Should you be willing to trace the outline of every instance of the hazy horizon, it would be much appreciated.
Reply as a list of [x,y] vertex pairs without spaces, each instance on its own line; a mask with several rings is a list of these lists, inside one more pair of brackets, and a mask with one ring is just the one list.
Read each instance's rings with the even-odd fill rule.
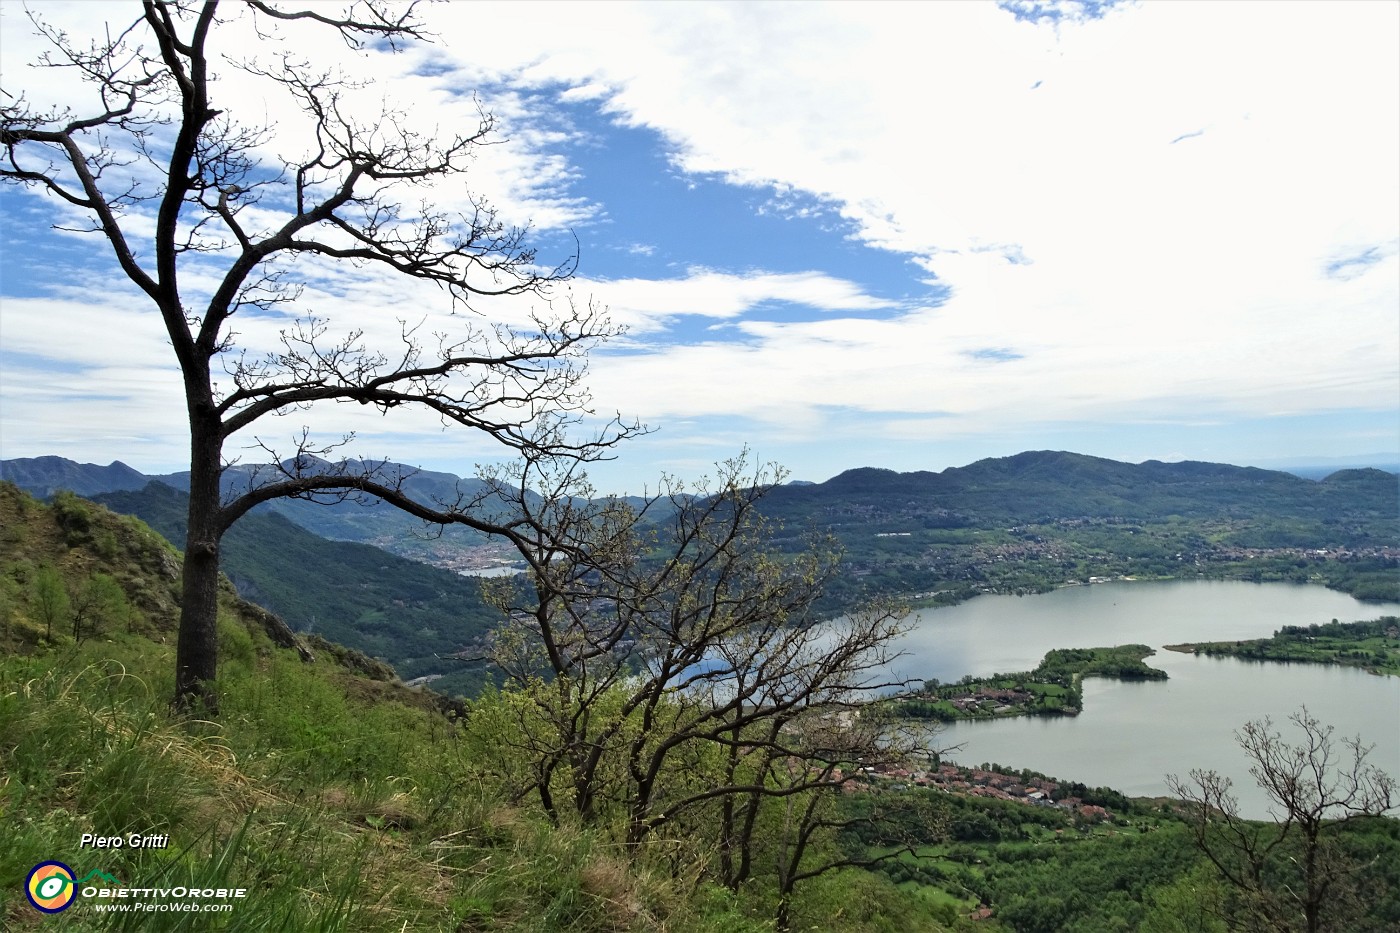
[[[1370,454],[1267,463],[1243,463],[1230,465],[1292,473],[1303,478],[1319,479],[1328,473],[1343,469],[1372,468],[1400,474],[1400,454]],[[148,476],[161,476],[188,472],[187,465],[141,467],[121,457],[115,457],[107,462],[79,461],[65,458],[80,465],[104,468],[120,464]],[[891,469],[875,462],[850,466],[834,474],[817,478],[796,475],[790,471],[783,482],[789,483],[820,484],[851,470],[867,468]],[[449,464],[433,465],[390,457],[390,461],[432,472],[450,473],[466,478],[472,477],[472,472],[463,472]],[[940,473],[946,470],[967,467],[978,460],[963,463],[896,471],[902,473],[922,471]],[[641,495],[643,487],[600,489],[600,493],[608,495]],[[60,455],[46,454],[33,457],[0,458],[0,462]],[[646,485],[654,493],[656,486],[654,481]],[[1079,451],[1064,451],[1081,455]],[[1221,463],[1226,461],[1207,461]]]

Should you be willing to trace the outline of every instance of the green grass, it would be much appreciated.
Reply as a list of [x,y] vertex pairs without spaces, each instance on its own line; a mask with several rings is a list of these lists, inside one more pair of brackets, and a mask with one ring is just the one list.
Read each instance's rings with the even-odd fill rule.
[[[171,648],[128,635],[23,654],[0,654],[0,882],[0,927],[7,931],[218,931],[344,933],[511,931],[771,931],[772,894],[760,883],[733,894],[702,881],[698,861],[631,858],[606,830],[554,825],[509,795],[482,750],[500,737],[443,716],[418,692],[353,676],[328,657],[306,665],[256,632],[243,631],[246,651],[221,669],[219,721],[175,719],[169,712]],[[65,862],[81,877],[97,869],[132,887],[245,888],[229,913],[105,913],[84,897],[58,919],[34,912],[21,893],[30,867],[47,859]],[[883,876],[852,870],[803,885],[794,906],[795,929],[822,929],[823,917],[838,916],[851,931],[939,930],[944,907],[899,893]],[[167,849],[79,849],[80,835],[169,834]]]
[[[734,893],[705,879],[712,854],[682,833],[636,851],[619,844],[621,824],[555,825],[514,782],[525,753],[508,741],[515,713],[494,691],[472,704],[454,703],[398,685],[390,668],[322,640],[308,638],[315,664],[271,643],[265,616],[220,585],[218,721],[171,716],[179,555],[140,522],[70,497],[47,507],[0,482],[0,930],[334,932],[375,933],[502,931],[753,931],[771,930],[776,903],[769,875]],[[99,871],[132,888],[244,888],[228,913],[105,912],[88,896],[53,918],[31,908],[23,884],[36,863],[66,862],[80,879]],[[801,885],[792,908],[802,930],[838,914],[851,932],[942,929],[883,877],[857,872]],[[134,834],[168,834],[169,848],[80,848],[80,836]],[[90,587],[96,598],[76,640],[71,612]],[[121,610],[110,582],[119,588],[129,612]]]
[[[593,835],[555,828],[510,806],[491,787],[464,779],[462,729],[406,696],[372,701],[346,694],[344,673],[325,661],[308,668],[254,636],[255,663],[228,665],[221,680],[221,722],[177,722],[166,711],[170,651],[128,637],[32,656],[0,656],[0,921],[6,930],[58,928],[58,923],[32,910],[22,894],[23,880],[34,863],[58,858],[82,874],[98,868],[135,887],[246,887],[230,914],[104,913],[81,901],[62,915],[62,930],[394,931],[413,930],[647,930],[666,919],[673,929],[743,929],[731,920],[715,926],[667,879],[628,864]],[[170,849],[78,849],[80,834],[118,835],[132,832],[170,834]]]

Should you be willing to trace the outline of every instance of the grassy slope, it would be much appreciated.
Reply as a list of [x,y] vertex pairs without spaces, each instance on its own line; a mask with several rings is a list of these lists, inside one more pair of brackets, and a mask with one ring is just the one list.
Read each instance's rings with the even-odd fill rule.
[[[178,574],[177,554],[142,523],[78,501],[51,510],[7,487],[0,490],[0,580],[4,580],[0,648],[0,887],[0,926],[7,930],[40,929],[55,922],[31,909],[22,895],[23,879],[34,863],[57,858],[83,873],[98,867],[133,886],[224,885],[248,888],[249,896],[226,915],[140,914],[102,915],[81,902],[61,917],[64,929],[364,931],[507,929],[649,929],[657,916],[673,917],[677,929],[719,927],[697,918],[674,887],[629,870],[585,834],[552,831],[464,781],[470,750],[457,723],[421,694],[352,672],[326,650],[313,665],[273,645],[228,586],[221,598],[221,715],[218,722],[175,722],[165,707],[172,690],[174,595]],[[57,566],[70,590],[96,571],[116,576],[136,610],[124,624],[77,644],[59,628],[47,639],[28,592],[39,567]],[[170,834],[168,850],[79,850],[80,834],[117,835],[131,832]],[[86,511],[78,531],[70,512]]]
[[[572,930],[754,931],[767,929],[770,904],[756,888],[734,896],[697,882],[693,865],[629,860],[594,833],[550,826],[527,808],[507,800],[484,761],[504,737],[441,714],[427,696],[357,673],[324,648],[313,665],[272,644],[229,587],[221,601],[222,713],[217,723],[172,721],[165,706],[171,691],[173,596],[178,567],[173,550],[139,522],[87,507],[44,508],[0,486],[0,840],[0,927],[9,930],[377,931]],[[821,878],[799,892],[798,930],[1130,930],[1136,921],[1179,916],[1170,898],[1194,898],[1198,880],[1182,875],[1179,834],[1120,827],[1065,845],[1022,804],[968,799],[945,815],[952,837],[927,861],[884,876],[852,871]],[[58,919],[39,916],[24,900],[20,884],[31,866],[47,858],[65,861],[80,873],[101,869],[134,886],[245,886],[251,895],[228,914],[100,914],[81,902]],[[78,645],[61,632],[44,639],[29,587],[43,565],[59,567],[70,587],[96,571],[116,577],[137,613]],[[116,834],[131,831],[169,833],[171,848],[97,853],[76,848],[80,833]],[[1002,918],[972,923],[961,914],[977,901],[991,902]],[[1379,841],[1375,866],[1395,866],[1396,832]],[[1371,912],[1378,925],[1400,917],[1393,897]],[[871,796],[871,806],[895,802]]]
[[[767,929],[763,897],[733,896],[646,861],[631,862],[592,832],[555,827],[506,798],[483,766],[483,745],[501,738],[475,734],[425,695],[355,671],[364,659],[322,647],[314,664],[272,644],[256,614],[227,587],[221,597],[221,713],[217,722],[172,720],[166,705],[172,691],[174,587],[178,584],[178,555],[142,523],[72,499],[49,509],[0,484],[0,840],[0,927],[6,930],[389,931],[555,930],[736,931]],[[134,887],[214,886],[247,888],[249,896],[226,914],[103,914],[81,900],[56,920],[39,914],[24,900],[23,881],[32,865],[54,858],[83,875],[97,868]],[[47,638],[33,599],[33,582],[43,567],[57,567],[70,590],[97,572],[115,577],[135,611],[78,644],[59,627]],[[806,916],[821,915],[823,899],[847,898],[844,925],[851,930],[941,929],[931,922],[909,923],[889,882],[863,873],[851,883],[812,886]],[[80,834],[117,835],[131,832],[170,834],[169,849],[79,850]]]

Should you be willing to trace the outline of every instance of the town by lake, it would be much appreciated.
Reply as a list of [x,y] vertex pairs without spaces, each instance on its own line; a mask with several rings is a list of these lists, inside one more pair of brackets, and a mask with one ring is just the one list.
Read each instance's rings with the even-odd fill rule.
[[1400,616],[1400,603],[1366,603],[1319,586],[1211,581],[1164,582],[1119,582],[1068,588],[1033,596],[982,596],[957,606],[919,611],[898,647],[907,653],[891,667],[899,677],[955,681],[966,675],[1031,670],[1049,649],[1143,643],[1158,650],[1147,662],[1168,672],[1168,681],[1127,682],[1091,677],[1083,683],[1084,710],[1078,717],[1023,717],[956,723],[944,728],[934,744],[952,750],[944,757],[968,766],[991,761],[1014,769],[1027,768],[1064,779],[1111,787],[1133,796],[1165,796],[1167,773],[1185,775],[1193,768],[1214,769],[1232,778],[1245,814],[1266,819],[1267,801],[1248,774],[1249,764],[1235,742],[1234,731],[1247,721],[1269,715],[1288,736],[1287,716],[1305,704],[1312,715],[1336,727],[1336,736],[1360,736],[1364,744],[1376,746],[1368,760],[1400,778],[1400,678],[1376,676],[1354,668],[1200,657],[1161,650],[1165,644],[1267,637],[1282,626]]

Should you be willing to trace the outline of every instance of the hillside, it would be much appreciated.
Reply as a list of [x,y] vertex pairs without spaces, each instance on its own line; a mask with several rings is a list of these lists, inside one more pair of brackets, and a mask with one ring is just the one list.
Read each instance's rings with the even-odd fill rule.
[[[1067,452],[1033,451],[934,472],[903,473],[871,467],[850,470],[822,483],[794,483],[774,488],[766,503],[767,511],[794,524],[883,531],[890,523],[935,528],[991,528],[1079,519],[1161,521],[1171,518],[1218,522],[1292,523],[1299,540],[1351,546],[1394,543],[1400,536],[1400,482],[1394,474],[1372,469],[1338,471],[1318,482],[1283,472],[1195,461],[1130,464]],[[329,538],[407,547],[401,539],[424,533],[422,523],[381,504],[346,502],[329,505],[286,499],[270,506],[296,524]],[[136,472],[118,462],[106,467],[46,457],[0,462],[0,476],[41,497],[63,487],[84,494],[143,488]],[[482,481],[385,462],[378,465],[392,475],[404,475],[405,489],[428,502],[480,494]],[[235,467],[224,476],[227,490],[245,488],[265,467]],[[186,474],[148,477],[178,489],[188,484]]]
[[82,496],[117,490],[135,490],[143,487],[152,479],[117,460],[106,466],[94,464],[82,464],[56,456],[46,456],[35,458],[22,458],[0,461],[0,478],[37,497],[46,498],[61,490],[67,490]]
[[871,468],[851,470],[820,484],[776,487],[768,501],[769,512],[792,519],[813,518],[833,524],[868,528],[911,519],[926,527],[993,527],[1081,518],[1161,521],[1172,517],[1205,520],[1278,520],[1304,522],[1311,531],[1355,544],[1368,543],[1395,529],[1400,508],[1400,487],[1395,476],[1378,470],[1343,470],[1318,483],[1283,472],[1200,462],[1130,464],[1065,452],[1038,451],[982,461],[945,471],[902,473]]
[[[180,722],[169,714],[180,569],[178,551],[144,523],[64,493],[47,506],[0,482],[0,838],[0,930],[40,930],[55,923],[26,904],[23,881],[31,866],[56,857],[84,873],[95,868],[129,886],[244,889],[229,915],[215,918],[170,912],[110,918],[81,903],[63,915],[62,928],[76,930],[307,930],[340,931],[464,930],[493,917],[492,928],[538,929],[557,920],[590,930],[649,929],[628,913],[686,909],[677,892],[657,891],[658,904],[615,906],[610,898],[642,889],[647,879],[629,877],[588,837],[545,832],[492,794],[463,794],[458,768],[473,755],[461,738],[462,706],[429,692],[403,689],[384,665],[315,636],[293,650],[279,621],[224,586],[220,595],[220,722]],[[95,852],[78,846],[83,833],[106,838],[156,837],[156,847]],[[115,583],[106,600],[86,606],[80,628],[74,619],[94,579]],[[46,579],[55,583],[54,619],[47,619]]]
[[[761,875],[742,894],[732,894],[658,856],[628,858],[608,831],[554,824],[515,796],[501,764],[522,753],[508,701],[493,694],[468,707],[396,685],[389,671],[335,645],[315,640],[309,651],[277,646],[285,630],[226,586],[220,595],[219,721],[173,719],[170,710],[179,562],[177,552],[144,523],[66,494],[46,506],[0,483],[0,839],[0,928],[18,933],[56,927],[77,931],[320,931],[324,933],[468,933],[476,930],[719,933],[771,930],[772,903]],[[895,928],[936,932],[947,929],[881,876],[855,871],[807,887],[793,911],[808,926],[835,910],[841,896],[857,900],[840,907],[844,928],[857,933]],[[55,859],[104,888],[203,891],[199,903],[231,907],[227,913],[122,910],[128,902],[84,893],[58,921],[31,908],[23,892],[32,867]],[[75,610],[96,579],[110,582],[104,602],[88,604],[75,630]],[[123,840],[100,849],[80,844],[85,836]],[[129,900],[171,904],[171,894],[140,895]]]
[[[328,502],[281,498],[265,504],[262,508],[282,516],[305,529],[325,538],[373,544],[402,556],[429,559],[490,543],[482,533],[460,526],[427,531],[421,521],[373,498],[336,501],[331,496]],[[477,478],[463,478],[452,474],[421,470],[392,462],[356,460],[347,464],[351,472],[374,472],[389,482],[399,482],[406,493],[426,503],[449,503],[468,500],[490,493],[487,484]],[[221,481],[226,494],[236,494],[277,477],[277,472],[265,465],[236,465],[226,470]],[[189,479],[187,471],[151,477],[181,491],[188,491]],[[341,465],[313,457],[302,457],[302,468],[307,473],[324,472]],[[482,511],[493,512],[488,504]]]
[[[542,710],[525,692],[491,692],[467,704],[398,686],[384,667],[328,642],[293,646],[276,620],[224,587],[220,597],[219,718],[180,720],[170,714],[179,554],[144,523],[66,494],[46,506],[0,483],[0,839],[0,926],[9,931],[319,931],[325,933],[470,933],[477,931],[748,933],[773,932],[775,870],[789,851],[781,802],[758,823],[753,873],[733,892],[713,880],[728,854],[715,849],[707,819],[675,827],[663,844],[631,851],[620,843],[621,821],[549,819],[520,789],[539,753],[524,732]],[[793,929],[924,933],[1178,928],[1183,909],[1226,904],[1230,896],[1197,850],[1176,806],[1028,772],[934,764],[865,774],[832,799],[841,833],[820,837],[822,857],[886,858],[870,870],[849,866],[803,881],[788,905]],[[1330,836],[1335,851],[1355,858],[1367,899],[1340,900],[1348,930],[1380,933],[1400,917],[1400,822],[1385,819],[1353,822]],[[101,877],[56,920],[33,909],[21,892],[33,867],[59,860],[81,878]],[[180,889],[203,891],[193,906],[229,907],[222,913],[138,910],[137,903],[169,906]],[[668,788],[704,778],[707,762],[697,760],[663,776]],[[1063,807],[1038,804],[1031,790],[1074,802]],[[101,849],[81,845],[84,835],[124,841]],[[136,892],[128,900],[102,896],[108,886]]]
[[[1279,471],[1199,462],[1129,464],[1065,452],[1036,451],[937,472],[900,473],[876,468],[853,469],[822,483],[776,486],[760,507],[783,527],[779,544],[794,551],[805,546],[814,532],[834,534],[847,556],[822,608],[836,613],[870,592],[909,599],[949,603],[987,592],[1037,592],[1059,585],[1122,576],[1141,578],[1218,578],[1321,583],[1367,599],[1400,599],[1400,482],[1394,474],[1372,469],[1338,471],[1317,482]],[[457,568],[471,555],[513,556],[500,547],[448,533],[440,539],[424,537],[422,524],[384,506],[282,502],[275,505],[289,521],[382,547],[441,567]],[[50,489],[64,477],[92,486],[112,469],[43,459],[0,463],[0,473],[22,475],[38,489]],[[408,478],[420,495],[439,498],[480,488],[449,474],[423,473]],[[251,467],[231,472],[228,483],[247,482]],[[387,463],[388,471],[412,471]]]
[[863,593],[888,593],[935,603],[954,602],[981,593],[1022,593],[1116,577],[1185,579],[1207,578],[1320,583],[1368,600],[1400,599],[1400,489],[1396,475],[1377,470],[1343,470],[1318,482],[1275,471],[1196,462],[1127,464],[1064,452],[1030,452],[933,473],[863,469],[848,471],[822,484],[774,487],[763,510],[788,529],[787,545],[796,549],[812,528],[834,534],[846,553],[842,576],[831,587],[830,607],[839,607]]
[[[426,530],[422,522],[376,500],[327,502],[281,499],[259,506],[256,512],[277,514],[304,529],[327,539],[373,544],[392,553],[431,563],[460,566],[480,548],[493,555],[500,550],[478,532],[464,527]],[[144,475],[118,462],[105,467],[93,464],[80,464],[57,456],[0,461],[0,479],[9,480],[32,495],[46,497],[63,488],[85,496],[120,491],[138,491],[155,481],[182,492],[188,491],[188,472]],[[379,465],[386,476],[401,477],[406,491],[426,502],[450,501],[481,494],[486,487],[480,480],[421,470],[387,462]],[[273,467],[240,465],[228,468],[221,481],[226,493],[234,494],[277,474]],[[313,469],[331,464],[308,457]]]
[[[432,675],[451,675],[436,686],[449,692],[476,692],[486,674],[481,668],[464,669],[462,663],[439,658],[477,646],[499,617],[483,599],[480,581],[391,554],[369,545],[323,539],[273,512],[252,512],[236,523],[222,539],[223,568],[242,596],[279,614],[294,630],[315,633],[391,663],[405,680]],[[169,540],[184,541],[186,530],[187,496],[162,483],[153,481],[140,491],[107,493],[93,498],[115,511],[137,516]]]

